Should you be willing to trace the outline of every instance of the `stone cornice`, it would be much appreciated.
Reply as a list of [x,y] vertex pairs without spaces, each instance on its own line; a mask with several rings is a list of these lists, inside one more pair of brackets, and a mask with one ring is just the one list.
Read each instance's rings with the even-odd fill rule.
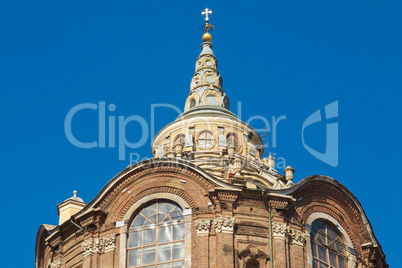
[[[82,214],[77,217],[73,216],[72,219],[82,227],[84,228],[89,225],[92,224],[102,223],[106,219],[107,213],[101,209],[97,208],[98,209],[93,209],[89,210]],[[54,247],[61,243],[64,239],[63,238],[66,234],[74,229],[74,230],[79,229],[71,223],[71,220],[68,220],[61,225],[56,228],[52,234],[47,237],[46,243]]]

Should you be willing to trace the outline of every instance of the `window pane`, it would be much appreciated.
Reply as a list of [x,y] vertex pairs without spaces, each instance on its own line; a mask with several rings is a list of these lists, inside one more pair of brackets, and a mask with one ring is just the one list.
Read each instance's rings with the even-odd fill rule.
[[167,214],[163,213],[158,213],[158,224],[165,223],[169,222],[170,221],[170,217]]
[[326,253],[326,249],[325,248],[318,245],[318,250],[319,260],[321,260],[325,262],[328,262]]
[[320,263],[320,268],[328,268],[329,266],[321,262]]
[[337,238],[338,237],[337,233],[335,233],[333,229],[328,226],[327,229],[327,233],[329,240],[333,240]]
[[164,227],[160,227],[158,233],[158,242],[161,243],[165,242],[172,241],[171,226],[168,226]]
[[137,215],[137,216],[134,221],[132,225],[132,229],[134,227],[139,227],[143,226],[144,222],[145,222],[145,218],[141,215]]
[[141,265],[141,249],[132,249],[134,250],[129,250],[129,267],[132,267]]
[[151,216],[148,218],[148,222],[149,220],[152,224],[156,224],[157,222],[157,215],[155,214]]
[[208,149],[212,148],[213,144],[214,144],[213,140],[207,140],[206,143],[205,148]]
[[329,252],[330,265],[333,266],[335,266],[335,268],[337,264],[336,260],[336,256],[338,256],[332,252]]
[[159,212],[162,212],[167,214],[171,211],[172,211],[175,206],[173,204],[167,203],[159,203]]
[[143,237],[144,245],[154,244],[156,241],[156,229],[150,229],[148,230],[144,230]]
[[173,268],[184,268],[185,266],[184,261],[180,261],[182,262],[174,262],[172,265]]
[[318,258],[316,247],[317,247],[315,243],[313,242],[311,243],[312,249],[312,255],[313,257],[317,257]]
[[178,225],[173,225],[173,240],[180,240],[184,239],[185,235],[185,229],[184,224],[176,224]]
[[198,143],[200,148],[205,148],[205,140],[199,140]]
[[193,98],[190,103],[190,108],[193,108],[195,105],[195,101]]
[[317,234],[315,239],[317,243],[324,245],[326,244],[325,239],[325,238],[324,234],[318,233]]
[[156,225],[155,224],[155,223],[148,220],[144,223],[143,227],[148,227],[148,228]]
[[171,264],[169,263],[167,264],[160,264],[156,267],[161,268],[170,268],[171,266]]
[[171,246],[172,244],[168,243],[170,244],[159,245],[158,248],[158,263],[170,261],[171,259]]
[[174,243],[173,246],[172,258],[173,260],[184,259],[184,242],[177,242],[179,243]]
[[138,232],[134,232],[130,233],[130,238],[129,245],[130,249],[132,247],[136,247],[141,246],[142,238],[142,232],[140,231],[136,231]]
[[[169,215],[167,214],[162,214],[165,215],[161,218],[159,218],[159,224],[166,224],[172,222],[172,220],[170,214]],[[160,215],[161,217],[161,214]]]
[[322,233],[325,233],[325,223],[319,221],[315,221],[312,225],[312,228],[317,230],[318,231]]
[[338,240],[336,242],[335,240],[335,245],[338,252],[343,253],[344,251],[342,243]]
[[155,246],[150,246],[152,247],[144,247],[143,250],[143,265],[150,264],[156,263],[155,262]]
[[156,203],[155,203],[151,205],[142,210],[141,213],[143,215],[146,217],[150,217],[149,216],[156,213]]
[[345,261],[342,257],[338,256],[339,267],[342,268],[346,267]]
[[183,220],[184,218],[182,212],[180,208],[176,207],[170,214],[170,215],[172,219],[172,220],[176,221],[179,220]]
[[313,261],[313,268],[319,268],[319,264],[317,260],[315,258]]

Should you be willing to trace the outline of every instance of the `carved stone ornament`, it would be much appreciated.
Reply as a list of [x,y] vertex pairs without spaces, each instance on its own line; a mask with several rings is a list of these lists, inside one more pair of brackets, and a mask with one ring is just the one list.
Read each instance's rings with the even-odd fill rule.
[[89,255],[93,255],[94,253],[98,253],[100,254],[103,244],[103,243],[102,239],[96,238],[90,238],[86,240],[82,243],[83,252],[84,256],[85,257]]
[[113,233],[108,235],[102,239],[105,247],[105,253],[112,251],[116,249],[116,235]]
[[272,226],[272,232],[273,238],[285,238],[285,237],[289,232],[290,234],[290,229],[286,225],[278,223],[277,223]]
[[210,220],[200,219],[202,220],[197,220],[196,223],[197,235],[199,236],[208,235],[210,230],[211,224],[211,220]]
[[230,216],[223,217],[221,216],[220,218],[216,219],[213,220],[213,227],[215,228],[215,232],[218,233],[233,233],[234,229],[235,221],[235,217],[228,217]]
[[256,260],[261,266],[262,267],[267,267],[268,259],[269,261],[269,256],[264,252],[251,245],[252,246],[249,246],[239,254],[239,267],[243,268],[246,267],[247,262],[251,260]]
[[305,235],[302,232],[298,231],[292,230],[291,234],[292,238],[292,243],[296,245],[303,246],[304,246],[304,245],[306,241]]
[[104,245],[104,253],[115,250],[116,248],[116,236],[114,233],[108,235],[101,239],[99,238],[90,238],[85,240],[82,244],[83,253],[84,257],[89,256],[87,255],[92,255],[96,253],[100,254]]
[[49,259],[49,263],[47,267],[50,268],[61,268],[63,267],[63,263],[61,259],[62,258],[59,258],[57,259],[52,262],[51,263]]

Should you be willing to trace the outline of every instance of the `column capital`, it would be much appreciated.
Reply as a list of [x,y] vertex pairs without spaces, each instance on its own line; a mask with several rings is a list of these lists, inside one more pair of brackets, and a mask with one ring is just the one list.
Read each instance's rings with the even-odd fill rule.
[[215,228],[215,232],[218,233],[232,233],[234,232],[235,218],[236,217],[230,217],[228,216],[224,217],[220,216],[220,218],[214,219],[213,222],[213,227]]
[[196,225],[197,232],[197,236],[202,236],[209,235],[211,224],[211,220],[200,219],[202,220],[197,220],[195,221]]

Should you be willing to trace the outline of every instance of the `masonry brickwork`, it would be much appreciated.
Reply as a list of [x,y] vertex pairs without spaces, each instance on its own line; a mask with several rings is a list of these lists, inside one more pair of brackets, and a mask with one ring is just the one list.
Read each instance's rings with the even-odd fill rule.
[[[146,197],[151,197],[144,205],[155,200],[152,196],[158,195],[158,199],[171,199],[172,195],[182,199],[188,206],[181,209],[191,209],[191,231],[185,236],[191,236],[190,244],[186,245],[190,258],[187,262],[188,267],[244,267],[251,262],[258,263],[260,267],[271,267],[271,261],[275,268],[293,267],[297,268],[310,267],[312,258],[306,225],[308,218],[314,213],[320,212],[335,218],[350,238],[355,252],[350,258],[354,267],[386,267],[385,257],[378,245],[374,246],[372,234],[366,227],[366,221],[359,205],[349,191],[336,181],[322,176],[305,178],[290,190],[266,191],[237,187],[217,180],[205,174],[199,168],[178,160],[164,161],[153,160],[146,163],[147,167],[138,165],[127,168],[121,175],[113,179],[85,209],[73,217],[72,221],[68,221],[53,229],[42,226],[38,233],[36,259],[36,268],[60,267],[113,268],[127,267],[127,256],[125,245],[121,245],[121,241],[127,241],[127,226],[134,215],[135,210],[123,226],[116,227],[116,222],[124,221],[127,214],[136,202]],[[270,246],[270,239],[272,239],[272,252]],[[197,224],[200,220],[204,220],[202,224]],[[273,229],[270,233],[270,223]]]

